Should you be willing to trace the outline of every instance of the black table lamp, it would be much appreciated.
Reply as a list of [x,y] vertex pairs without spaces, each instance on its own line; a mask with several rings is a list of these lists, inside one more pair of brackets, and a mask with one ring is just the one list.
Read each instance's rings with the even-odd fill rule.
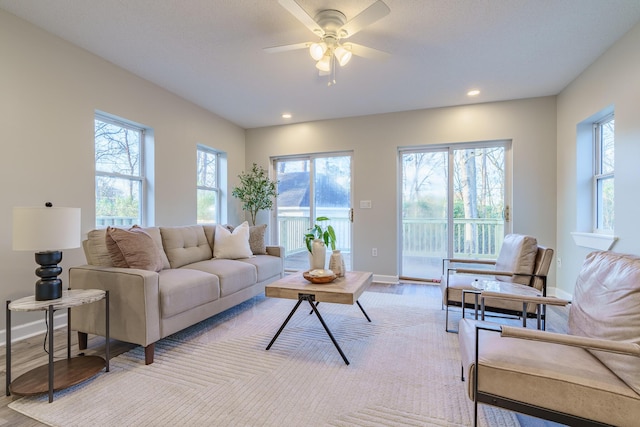
[[62,297],[62,280],[58,278],[63,269],[58,265],[62,259],[62,249],[76,248],[80,246],[81,208],[53,207],[51,203],[47,203],[44,207],[13,207],[13,251],[36,251],[35,256],[36,263],[40,265],[35,271],[36,275],[41,278],[36,282],[35,291],[35,300],[40,301],[56,299]]

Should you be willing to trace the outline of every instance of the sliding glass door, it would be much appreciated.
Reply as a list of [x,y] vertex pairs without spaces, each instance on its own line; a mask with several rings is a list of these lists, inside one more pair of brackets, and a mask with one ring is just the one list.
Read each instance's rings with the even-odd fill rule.
[[[302,270],[309,267],[308,253],[304,241],[303,236],[314,223],[316,218],[322,216],[328,217],[336,233],[337,249],[341,250],[347,270],[351,268],[351,241],[352,237],[351,220],[352,193],[351,164],[351,154],[340,153],[333,155],[309,155],[274,159],[273,164],[278,184],[278,196],[276,200],[275,218],[277,243],[285,248],[285,270]],[[326,254],[328,261],[330,252]]]
[[401,192],[401,256],[400,277],[429,280],[440,278],[443,258],[454,257],[477,258],[495,258],[501,246],[504,234],[509,231],[509,199],[507,153],[510,147],[510,142],[498,142],[431,147],[399,151]]

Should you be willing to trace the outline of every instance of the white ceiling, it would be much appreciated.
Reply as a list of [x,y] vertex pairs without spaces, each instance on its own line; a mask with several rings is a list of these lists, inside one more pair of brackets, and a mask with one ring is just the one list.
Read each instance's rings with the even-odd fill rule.
[[[306,49],[267,55],[262,48],[316,40],[313,34],[274,0],[0,0],[1,8],[171,91],[245,128],[390,112],[551,95],[557,94],[618,39],[640,20],[640,0],[384,0],[391,10],[390,14],[351,37],[349,41],[391,53],[387,61],[354,57],[350,63],[337,71],[337,84],[327,87],[327,77],[320,77]],[[350,19],[372,4],[375,0],[295,0],[312,16],[323,9],[339,9]],[[483,92],[476,98],[467,98],[466,91],[476,87]],[[292,120],[281,119],[282,112],[293,113]]]

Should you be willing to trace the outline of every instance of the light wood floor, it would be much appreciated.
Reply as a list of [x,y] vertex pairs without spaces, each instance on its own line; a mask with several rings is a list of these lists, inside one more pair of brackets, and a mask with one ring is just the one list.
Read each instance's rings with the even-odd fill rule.
[[[12,344],[12,378],[16,378],[23,373],[48,362],[48,356],[44,350],[44,334]],[[375,283],[370,286],[369,291],[398,294],[411,295],[418,297],[440,297],[440,290],[438,286],[411,283],[389,284],[379,284]],[[0,426],[23,426],[27,427],[44,426],[44,424],[20,414],[8,408],[8,404],[13,400],[14,396],[6,396],[3,392],[0,401]],[[566,323],[568,312],[568,308],[549,307],[549,329],[558,332],[564,332],[566,328]],[[55,354],[56,359],[66,358],[66,329],[56,331],[54,336]],[[100,337],[90,337],[86,354],[104,356],[104,339]],[[134,347],[130,344],[112,340],[111,345],[111,356],[114,357],[127,351]],[[0,359],[2,363],[0,379],[3,389],[6,383],[6,368],[5,359],[6,349],[3,345],[0,349]],[[72,356],[79,354],[77,343],[77,334],[72,331]]]

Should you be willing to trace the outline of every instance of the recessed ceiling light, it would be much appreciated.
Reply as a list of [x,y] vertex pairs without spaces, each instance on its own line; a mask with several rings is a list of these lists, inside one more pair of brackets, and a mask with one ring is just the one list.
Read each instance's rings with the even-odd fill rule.
[[293,116],[289,113],[283,113],[282,116],[282,118],[287,119],[289,119]]
[[476,89],[472,90],[471,89],[468,93],[467,91],[467,96],[474,97],[474,96],[478,96],[480,93],[480,91]]

